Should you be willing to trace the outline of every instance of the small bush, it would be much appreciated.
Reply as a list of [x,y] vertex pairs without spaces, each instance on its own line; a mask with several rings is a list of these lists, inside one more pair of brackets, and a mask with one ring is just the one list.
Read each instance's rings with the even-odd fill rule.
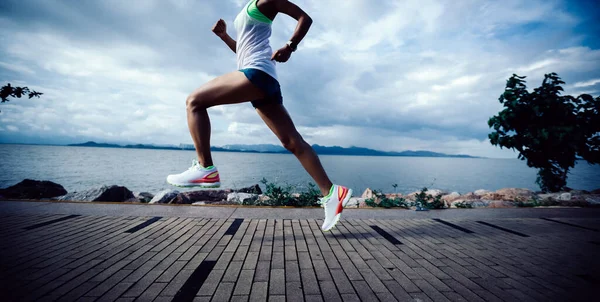
[[302,192],[298,198],[297,199],[296,206],[320,206],[319,201],[321,197],[321,192],[317,189],[316,185],[312,183],[308,183],[308,189],[306,192]]
[[472,204],[464,202],[464,201],[460,202],[455,203],[456,208],[465,208],[469,209],[473,208]]
[[[399,197],[389,198],[379,191],[373,190],[375,197],[366,199],[365,202],[366,205],[372,207],[394,208],[395,207],[405,208],[407,209],[413,206],[412,202],[407,201],[403,198]],[[379,203],[375,202],[379,199]]]
[[425,193],[429,190],[425,187],[416,196],[415,204],[418,205],[420,204],[423,208],[432,209],[443,209],[445,206],[444,202],[441,199],[442,195],[433,196],[430,194]]

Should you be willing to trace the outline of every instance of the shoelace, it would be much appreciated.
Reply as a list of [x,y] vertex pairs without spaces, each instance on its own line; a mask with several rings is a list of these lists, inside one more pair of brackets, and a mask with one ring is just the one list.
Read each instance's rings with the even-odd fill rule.
[[193,170],[200,166],[199,162],[195,159],[192,160],[192,166],[187,170]]

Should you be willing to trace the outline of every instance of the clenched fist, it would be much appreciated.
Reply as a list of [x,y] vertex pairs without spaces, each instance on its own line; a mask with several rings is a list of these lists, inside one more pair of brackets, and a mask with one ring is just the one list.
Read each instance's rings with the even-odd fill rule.
[[223,19],[219,19],[213,27],[212,30],[217,36],[221,37],[226,34],[226,24],[224,20]]

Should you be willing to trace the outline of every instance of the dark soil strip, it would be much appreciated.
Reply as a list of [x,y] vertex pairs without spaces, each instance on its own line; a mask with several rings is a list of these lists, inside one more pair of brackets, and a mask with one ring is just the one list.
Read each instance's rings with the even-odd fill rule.
[[402,243],[390,234],[379,227],[374,225],[371,225],[369,226],[383,237],[390,242],[395,245],[402,245]]
[[448,222],[440,219],[433,219],[433,220],[449,226],[456,229],[466,233],[475,233],[472,231],[454,224]]
[[488,223],[482,221],[478,221],[476,222],[493,228],[495,228],[509,233],[523,237],[529,237],[529,236],[522,233],[521,233],[508,229],[498,226]]
[[235,219],[233,223],[231,225],[226,231],[224,235],[234,235],[237,231],[244,220],[245,219]]
[[172,300],[174,302],[182,302],[193,301],[196,295],[209,275],[213,269],[217,262],[218,261],[202,261],[201,263],[194,271]]
[[587,274],[580,274],[576,276],[590,283],[595,285],[599,285],[600,283],[598,280],[591,276]]
[[124,232],[129,233],[133,233],[143,228],[148,226],[157,221],[161,219],[163,217],[154,217],[150,219]]
[[588,230],[596,232],[598,232],[598,230],[593,228],[590,228],[578,225],[565,222],[555,220],[547,218],[540,218],[547,221],[549,221],[566,225],[579,228]]
[[81,216],[79,215],[70,215],[68,216],[52,220],[37,224],[29,226],[24,228],[26,230],[30,230],[38,228],[51,224],[74,218]]

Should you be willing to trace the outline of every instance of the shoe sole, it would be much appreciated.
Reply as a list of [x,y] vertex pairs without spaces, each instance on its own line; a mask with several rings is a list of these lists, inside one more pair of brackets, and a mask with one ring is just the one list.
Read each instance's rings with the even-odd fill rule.
[[[327,232],[334,228],[335,226],[339,221],[341,217],[342,212],[341,212],[335,216],[334,221],[331,227],[327,229],[322,229],[322,231]],[[351,197],[353,192],[352,189],[348,189],[348,193],[346,198],[342,201],[342,208],[345,208],[349,201]]]
[[200,184],[177,184],[170,182],[167,181],[170,185],[182,188],[218,188],[220,187],[220,183],[212,184],[198,183]]

